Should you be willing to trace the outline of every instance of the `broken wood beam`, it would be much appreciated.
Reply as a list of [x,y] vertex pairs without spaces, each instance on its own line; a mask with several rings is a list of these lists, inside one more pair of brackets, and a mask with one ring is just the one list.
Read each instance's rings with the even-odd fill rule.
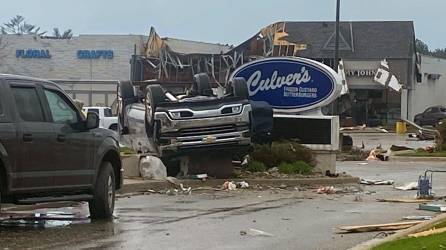
[[357,226],[341,226],[337,228],[344,231],[346,232],[339,232],[342,233],[358,233],[363,232],[384,231],[392,231],[404,229],[408,228],[423,222],[424,221],[411,221],[407,222],[401,222],[382,224],[361,225]]

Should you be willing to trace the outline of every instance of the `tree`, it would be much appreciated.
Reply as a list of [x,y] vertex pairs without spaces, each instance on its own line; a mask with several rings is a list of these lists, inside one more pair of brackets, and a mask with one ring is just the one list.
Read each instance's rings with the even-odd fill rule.
[[422,53],[420,54],[430,55],[431,53],[429,49],[428,45],[421,40],[420,39],[416,39],[416,48],[417,52]]
[[54,28],[53,30],[53,34],[54,38],[61,39],[71,39],[73,36],[73,31],[70,29],[65,30],[63,33],[60,33],[59,28]]
[[30,24],[25,22],[25,18],[23,16],[17,15],[16,16],[11,18],[8,22],[0,26],[0,30],[2,34],[20,34],[18,35],[27,34],[32,34],[41,36],[42,35],[46,33],[46,31],[42,32],[40,31],[40,27]]
[[436,49],[433,51],[431,51],[431,55],[437,57],[442,58],[446,58],[446,48],[442,49]]

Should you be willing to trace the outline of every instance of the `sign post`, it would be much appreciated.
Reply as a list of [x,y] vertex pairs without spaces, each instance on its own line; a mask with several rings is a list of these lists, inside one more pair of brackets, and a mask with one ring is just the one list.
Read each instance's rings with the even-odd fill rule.
[[269,103],[273,108],[273,138],[296,140],[313,150],[318,163],[315,167],[316,171],[323,173],[334,173],[336,169],[336,153],[339,148],[339,116],[324,116],[321,111],[321,107],[328,105],[341,95],[342,81],[340,77],[333,69],[326,65],[310,59],[294,57],[272,57],[254,61],[243,65],[232,74],[230,78],[243,77],[247,82],[250,99],[254,101],[263,101]]

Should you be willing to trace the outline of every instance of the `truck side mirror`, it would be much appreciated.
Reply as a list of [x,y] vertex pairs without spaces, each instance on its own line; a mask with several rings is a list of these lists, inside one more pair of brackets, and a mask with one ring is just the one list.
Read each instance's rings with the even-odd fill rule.
[[86,122],[86,127],[88,130],[93,129],[99,127],[99,117],[96,113],[92,112],[88,112]]

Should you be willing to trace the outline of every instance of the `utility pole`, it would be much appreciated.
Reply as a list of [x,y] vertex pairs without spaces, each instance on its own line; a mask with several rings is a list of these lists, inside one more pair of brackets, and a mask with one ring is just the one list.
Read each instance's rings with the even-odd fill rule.
[[[334,71],[338,72],[339,56],[339,42],[340,22],[340,0],[337,0],[336,5],[336,14],[335,33],[335,46],[334,63],[333,67]],[[331,114],[333,115],[335,112],[335,105],[338,106],[338,101],[333,101],[335,102],[331,103]]]
[[336,72],[338,71],[339,55],[339,41],[340,23],[340,0],[337,0],[336,7],[336,14],[335,33],[335,48],[334,63],[334,67],[333,67]]

